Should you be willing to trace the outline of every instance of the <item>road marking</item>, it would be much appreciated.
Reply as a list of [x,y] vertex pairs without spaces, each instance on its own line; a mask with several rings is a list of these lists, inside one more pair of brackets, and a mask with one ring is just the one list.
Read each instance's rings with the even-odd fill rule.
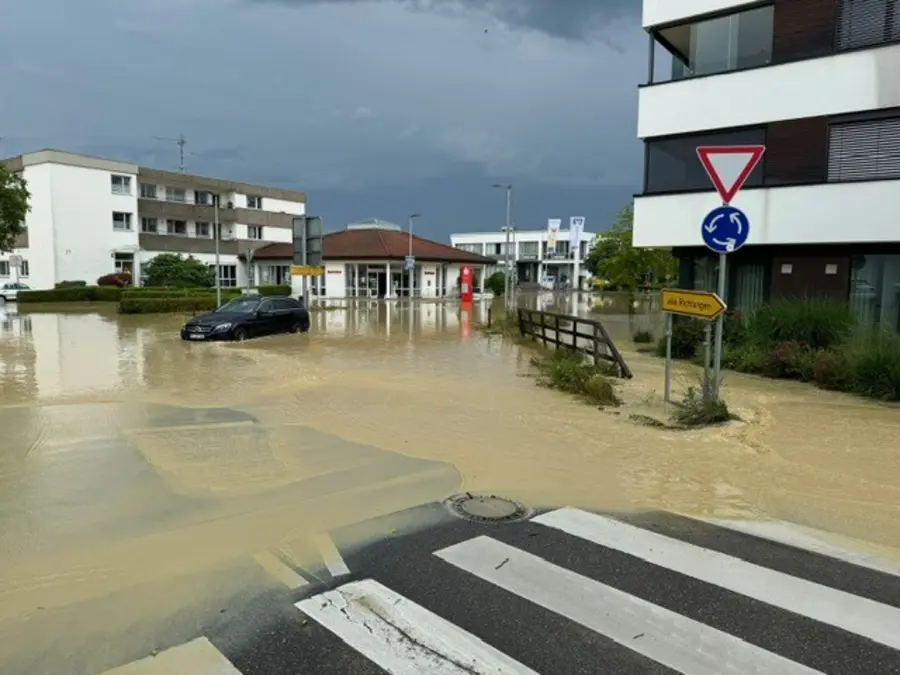
[[736,637],[553,564],[539,557],[485,536],[481,536],[436,552],[437,556],[449,563],[482,579],[595,631],[628,648],[685,675],[822,675],[820,672],[748,643]]
[[339,588],[296,603],[296,607],[379,666],[394,675],[539,675],[533,671],[465,631],[373,580],[347,583]]
[[765,539],[833,558],[861,567],[900,577],[900,565],[866,552],[846,549],[826,541],[827,533],[820,533],[811,528],[807,528],[781,521],[757,521],[702,518],[689,516],[696,520],[734,531]]
[[617,550],[659,566],[769,604],[857,634],[896,649],[900,649],[900,609],[753,564],[734,557],[671,538],[609,518],[570,508],[565,508],[537,516],[533,521],[600,545]]
[[310,584],[307,580],[283,562],[275,555],[270,551],[263,551],[257,553],[253,556],[260,566],[268,572],[271,576],[291,589],[299,588]]
[[242,675],[239,671],[217,650],[207,638],[202,637],[162,652],[108,671],[102,675]]
[[321,556],[330,574],[334,577],[344,576],[350,574],[350,571],[330,536],[326,534],[319,534],[314,536],[313,541]]

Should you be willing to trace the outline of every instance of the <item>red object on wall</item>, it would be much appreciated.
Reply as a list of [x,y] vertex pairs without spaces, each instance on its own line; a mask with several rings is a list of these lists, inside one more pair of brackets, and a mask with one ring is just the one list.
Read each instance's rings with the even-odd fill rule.
[[460,298],[461,302],[471,302],[473,299],[473,275],[471,266],[464,266],[461,268],[460,291]]

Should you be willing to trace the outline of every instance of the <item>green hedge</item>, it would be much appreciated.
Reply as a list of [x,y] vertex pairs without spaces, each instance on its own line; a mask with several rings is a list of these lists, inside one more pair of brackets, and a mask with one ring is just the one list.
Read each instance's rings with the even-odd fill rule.
[[119,314],[127,314],[177,313],[182,312],[207,312],[216,309],[216,295],[208,293],[204,295],[197,294],[165,297],[129,298],[123,298],[118,307]]
[[[724,338],[723,365],[732,370],[780,379],[792,379],[811,383],[823,389],[840,391],[887,401],[900,401],[900,334],[858,325],[847,304],[815,299],[770,302],[745,316],[731,315],[727,318]],[[701,321],[676,321],[673,331],[673,357],[678,358],[696,358],[702,350],[703,329]],[[657,354],[665,355],[665,342],[663,338],[657,347]]]
[[20,291],[16,299],[19,304],[36,303],[79,302],[114,302],[120,300],[123,289],[115,287],[83,286],[79,287],[56,288],[51,290],[38,290]]
[[63,281],[58,283],[53,286],[57,289],[66,288],[82,288],[87,286],[86,281],[80,280],[74,280],[70,281]]
[[[17,300],[20,304],[35,303],[80,302],[117,302],[126,298],[155,298],[209,296],[215,297],[215,289],[205,288],[128,287],[124,288],[108,286],[61,286],[50,290],[38,290],[20,291]],[[288,296],[292,293],[290,286],[278,285],[267,285],[254,288],[262,296]],[[241,288],[224,288],[222,294],[224,299],[230,299],[241,295]],[[74,284],[79,282],[61,282]]]

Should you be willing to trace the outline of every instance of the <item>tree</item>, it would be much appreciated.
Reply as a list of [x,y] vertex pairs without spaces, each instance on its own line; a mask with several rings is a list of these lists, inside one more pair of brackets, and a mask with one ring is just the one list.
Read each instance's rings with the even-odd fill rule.
[[163,286],[183,288],[192,287],[209,287],[215,285],[215,271],[191,256],[185,258],[176,254],[161,254],[156,256],[144,266],[147,286]]
[[650,283],[658,284],[668,282],[676,276],[677,262],[668,249],[637,248],[633,246],[633,207],[629,204],[618,213],[611,229],[596,236],[586,260],[586,265],[593,275],[601,279],[610,286],[632,292],[641,286]]
[[0,164],[0,253],[6,253],[12,251],[19,236],[24,233],[26,229],[25,222],[26,216],[30,209],[29,203],[30,195],[25,181],[21,174],[10,171],[6,166]]
[[503,294],[505,290],[505,274],[501,271],[497,271],[487,278],[485,282],[485,287],[493,292],[496,297]]

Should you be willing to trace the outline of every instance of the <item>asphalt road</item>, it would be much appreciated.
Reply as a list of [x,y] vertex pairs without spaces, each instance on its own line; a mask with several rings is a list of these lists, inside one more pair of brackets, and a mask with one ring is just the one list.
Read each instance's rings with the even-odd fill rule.
[[[754,534],[667,514],[605,515],[567,509],[546,512],[521,522],[481,525],[453,517],[439,504],[349,530],[330,533],[341,556],[317,570],[291,570],[307,581],[304,586],[261,597],[242,614],[201,628],[183,644],[113,671],[114,675],[188,674],[195,675],[440,675],[505,674],[578,675],[746,674],[773,675],[900,675],[900,570],[860,554],[842,552],[789,527],[761,525]],[[383,532],[387,537],[363,546],[350,546],[362,533]]]

